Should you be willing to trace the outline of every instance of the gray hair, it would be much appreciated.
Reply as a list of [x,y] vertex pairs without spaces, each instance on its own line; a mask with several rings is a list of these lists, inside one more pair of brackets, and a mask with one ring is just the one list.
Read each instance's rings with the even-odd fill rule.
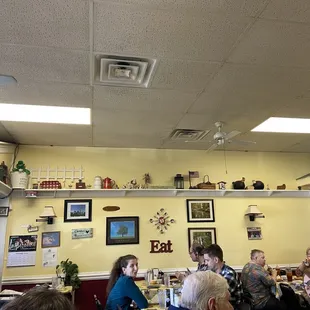
[[257,254],[264,253],[264,251],[258,249],[255,249],[251,250],[250,256],[251,260],[255,259],[255,257]]
[[211,271],[199,271],[190,275],[185,278],[184,285],[182,290],[181,307],[183,307],[192,310],[209,310],[208,304],[209,298],[215,298],[216,301],[220,300],[224,300],[227,296],[228,290],[228,285],[226,279],[219,275]]

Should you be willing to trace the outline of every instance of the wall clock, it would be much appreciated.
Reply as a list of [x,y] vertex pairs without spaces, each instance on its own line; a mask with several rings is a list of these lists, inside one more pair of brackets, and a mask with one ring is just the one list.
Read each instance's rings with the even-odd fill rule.
[[150,222],[151,223],[155,225],[155,226],[160,232],[162,234],[167,230],[170,225],[170,224],[175,223],[175,220],[171,218],[170,217],[166,211],[162,208],[149,220]]

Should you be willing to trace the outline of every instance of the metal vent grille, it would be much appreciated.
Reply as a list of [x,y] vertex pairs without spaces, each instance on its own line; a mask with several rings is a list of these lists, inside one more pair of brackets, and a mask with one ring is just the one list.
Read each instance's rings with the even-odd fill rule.
[[176,129],[171,133],[170,138],[170,140],[176,141],[176,140],[185,142],[186,141],[198,141],[204,138],[210,131],[197,130],[187,129]]
[[126,57],[107,55],[96,55],[96,62],[95,83],[98,83],[106,85],[115,86],[141,87],[145,88],[149,86],[154,73],[154,71],[156,64],[156,60],[154,59],[139,58],[133,57]]

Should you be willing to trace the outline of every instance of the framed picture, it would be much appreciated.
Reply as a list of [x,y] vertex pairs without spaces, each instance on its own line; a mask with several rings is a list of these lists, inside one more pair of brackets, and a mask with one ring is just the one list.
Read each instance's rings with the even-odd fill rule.
[[106,222],[106,245],[114,245],[135,244],[139,244],[139,217],[107,217]]
[[186,200],[187,204],[187,218],[188,222],[215,222],[214,209],[214,203],[213,199],[188,199]]
[[198,243],[204,246],[205,248],[212,244],[216,244],[216,228],[188,228],[188,236],[189,248],[194,243]]
[[261,228],[259,227],[248,227],[247,230],[248,240],[260,240],[262,239],[262,235]]
[[53,232],[42,232],[42,237],[41,244],[42,248],[57,247],[61,246],[60,245],[60,231],[55,231]]
[[0,217],[8,217],[9,211],[9,207],[0,207]]
[[65,200],[64,213],[64,222],[84,222],[91,221],[92,219],[92,200],[90,199],[81,199],[79,200]]

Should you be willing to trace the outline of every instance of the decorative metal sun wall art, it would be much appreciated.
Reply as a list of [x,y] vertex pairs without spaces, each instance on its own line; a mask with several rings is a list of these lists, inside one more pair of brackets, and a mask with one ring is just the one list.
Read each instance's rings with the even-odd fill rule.
[[162,208],[152,217],[149,221],[155,225],[155,226],[160,232],[162,234],[167,230],[170,225],[170,224],[175,223],[175,220],[171,218],[170,217],[166,211]]

